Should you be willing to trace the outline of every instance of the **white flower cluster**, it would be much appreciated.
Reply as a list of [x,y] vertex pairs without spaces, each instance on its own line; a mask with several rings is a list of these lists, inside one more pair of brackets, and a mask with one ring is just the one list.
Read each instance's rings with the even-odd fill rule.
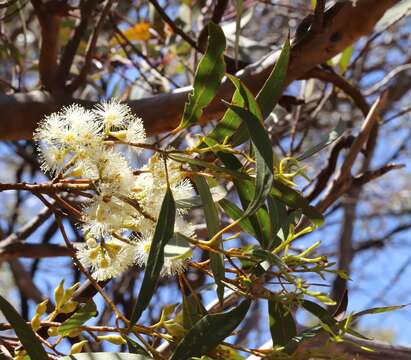
[[[126,159],[110,140],[115,139],[130,143],[145,143],[146,137],[142,121],[134,116],[128,106],[115,100],[97,105],[93,110],[87,110],[78,105],[72,105],[45,118],[33,136],[38,143],[42,169],[56,175],[66,177],[90,179],[95,185],[95,196],[84,206],[82,224],[86,242],[77,246],[77,255],[82,264],[90,270],[94,278],[99,281],[117,276],[134,264],[144,265],[147,261],[153,234],[167,187],[165,164],[158,154],[153,155],[147,165],[135,173]],[[170,187],[176,200],[193,197],[193,189],[190,181],[186,179],[179,163],[167,159],[167,170]],[[167,245],[162,275],[171,275],[183,271],[185,267],[185,259],[189,256],[189,252],[183,254],[174,252],[173,245]],[[183,219],[184,211],[179,209],[176,215],[175,231],[190,237],[194,236],[194,227]]]

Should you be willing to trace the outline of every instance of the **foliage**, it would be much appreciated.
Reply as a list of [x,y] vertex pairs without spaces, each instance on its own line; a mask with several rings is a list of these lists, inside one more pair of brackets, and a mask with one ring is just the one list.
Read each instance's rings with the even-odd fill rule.
[[[365,339],[354,327],[361,316],[400,309],[404,306],[377,307],[340,317],[347,308],[313,285],[313,279],[322,280],[332,274],[347,277],[326,255],[318,251],[319,242],[309,245],[299,242],[306,235],[315,233],[324,221],[323,211],[328,207],[320,203],[315,206],[305,197],[302,188],[310,180],[301,162],[341,140],[346,127],[340,122],[327,136],[306,150],[287,155],[275,152],[268,128],[285,88],[291,56],[290,38],[285,40],[274,67],[260,89],[250,89],[241,78],[230,73],[226,38],[221,27],[211,21],[207,27],[208,43],[194,74],[192,91],[188,96],[179,124],[166,136],[154,142],[146,134],[144,120],[137,117],[129,106],[116,98],[101,103],[89,109],[75,103],[45,117],[34,132],[42,170],[52,179],[41,184],[18,184],[17,190],[27,190],[39,198],[56,218],[56,224],[77,269],[93,290],[86,300],[79,296],[79,283],[65,289],[64,280],[55,288],[54,299],[40,301],[30,323],[26,322],[8,301],[0,296],[0,309],[19,340],[7,346],[14,359],[98,359],[166,359],[239,360],[250,354],[261,358],[290,359],[313,338],[326,337],[310,354],[321,354],[332,344]],[[265,304],[266,328],[271,335],[272,343],[269,349],[253,349],[230,342],[229,338],[241,332],[250,318],[251,308],[260,304]],[[159,29],[157,24],[140,21],[109,42],[115,47],[135,46],[150,40],[154,31],[158,37],[172,37],[177,29]],[[206,107],[214,102],[222,85],[231,82],[234,92],[218,122],[209,126],[204,135],[194,140],[189,135],[190,128],[201,124]],[[148,323],[144,315],[150,312],[158,296],[157,288],[164,282],[177,283],[181,294],[179,304],[166,304],[157,321]],[[138,289],[136,301],[127,298],[127,306],[119,307],[104,289],[111,280],[129,277],[126,286]],[[114,324],[96,324],[100,303],[91,299],[96,292],[114,319]],[[241,22],[243,2],[237,3],[234,64],[239,62]],[[294,316],[300,309],[316,317],[318,324],[300,330]],[[354,50],[347,46],[336,63],[341,73],[347,72]],[[193,288],[189,274],[194,271],[209,279],[208,288]],[[188,219],[196,210],[201,212],[206,228],[201,235]],[[103,342],[121,347],[122,352],[93,352],[94,346]],[[205,306],[204,295],[210,288],[219,300],[212,306]],[[65,229],[69,223],[75,223],[79,241],[72,241]],[[137,287],[133,274],[137,267],[144,267],[144,275]],[[71,343],[70,354],[64,356],[58,347],[68,339]],[[371,137],[367,123],[356,140]],[[347,158],[356,157],[365,143],[361,143]],[[377,122],[378,114],[366,120]],[[338,306],[334,314],[327,307]],[[106,310],[100,318],[108,319]],[[359,178],[350,178],[351,183]]]

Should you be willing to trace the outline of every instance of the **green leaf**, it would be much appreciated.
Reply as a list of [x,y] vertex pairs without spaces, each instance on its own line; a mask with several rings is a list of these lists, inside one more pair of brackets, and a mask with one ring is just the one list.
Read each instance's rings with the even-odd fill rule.
[[226,47],[226,42],[224,34],[220,27],[210,21],[208,28],[209,39],[208,37],[208,45],[205,53],[199,63],[196,71],[194,80],[193,91],[188,100],[185,106],[183,116],[180,124],[178,128],[183,129],[197,122],[201,116],[204,108],[212,101],[220,85],[225,72],[225,64],[223,55]]
[[184,328],[188,330],[191,329],[194,324],[207,314],[207,311],[198,299],[196,299],[196,294],[192,294],[188,296],[183,296],[183,312],[182,310],[183,324]]
[[260,107],[263,117],[263,119],[267,118],[277,104],[282,94],[284,86],[284,82],[286,77],[288,66],[290,54],[290,41],[288,37],[283,46],[282,50],[278,59],[273,69],[268,78],[261,89],[257,95],[256,100]]
[[242,218],[242,219],[239,224],[239,225],[243,230],[251,235],[251,236],[256,237],[256,235],[252,224],[251,223],[250,219],[243,216],[244,213],[242,209],[241,209],[233,203],[228,200],[224,199],[223,199],[218,202],[219,204],[222,208],[226,215],[228,215],[231,219],[236,220],[240,218]]
[[312,301],[308,300],[303,300],[302,303],[303,308],[319,319],[322,322],[326,324],[330,327],[332,328],[336,326],[337,322],[327,310],[318,304]]
[[299,334],[290,339],[284,347],[284,351],[289,354],[292,354],[302,342],[313,338],[317,336],[322,331],[322,327],[320,326],[314,326],[316,327],[309,328],[305,330]]
[[[257,102],[248,101],[248,108],[252,113],[256,113],[259,104],[261,108],[261,116],[263,120],[268,116],[278,102],[282,94],[283,87],[288,65],[290,49],[289,38],[284,45],[278,60],[272,71],[257,96]],[[206,137],[203,141],[211,146],[210,140],[221,144],[225,139],[233,138],[231,143],[235,146],[239,145],[246,141],[247,128],[242,122],[240,117],[229,108],[216,126]],[[236,88],[231,101],[231,105],[237,105],[242,107],[250,94],[252,99],[254,98],[251,93],[245,93],[236,83]]]
[[[229,107],[223,117],[218,123],[216,127],[202,140],[210,146],[220,143],[238,133],[239,133],[236,140],[232,139],[232,145],[235,146],[239,145],[248,139],[247,132],[247,127],[239,115]],[[263,121],[262,113],[252,93],[243,85],[239,79],[231,75],[227,75],[236,88],[231,101],[231,105],[235,105],[239,107],[244,107],[257,117],[261,121]]]
[[252,301],[246,299],[239,306],[225,313],[209,314],[200,319],[188,332],[180,342],[169,360],[186,360],[192,357],[204,355],[220,344],[225,338],[229,336],[242,321],[245,317]]
[[256,248],[252,250],[252,255],[257,257],[258,258],[262,261],[266,261],[272,265],[277,266],[281,271],[288,272],[289,270],[287,266],[279,256],[268,251],[260,248]]
[[173,237],[176,209],[172,193],[169,187],[168,187],[162,203],[157,223],[155,229],[151,245],[143,280],[140,290],[139,295],[133,310],[130,322],[130,327],[134,325],[139,319],[142,313],[149,304],[154,292],[162,268],[164,263],[164,249],[169,240]]
[[226,167],[222,167],[210,162],[202,160],[192,158],[175,154],[170,154],[169,157],[174,160],[183,163],[187,163],[191,165],[207,168],[213,171],[226,174],[236,178],[248,180],[252,180],[252,178],[247,175],[235,170],[230,169]]
[[[202,176],[197,175],[193,178],[195,183],[203,204],[205,217],[209,238],[211,238],[218,233],[220,227],[220,223],[217,208],[215,202],[214,202],[208,185],[206,179]],[[223,303],[224,293],[224,285],[222,282],[225,276],[224,259],[222,254],[210,252],[209,254],[211,267],[217,287],[217,293],[220,303]],[[218,247],[222,247],[221,243]]]
[[0,295],[0,309],[4,316],[11,325],[16,334],[30,358],[34,360],[47,360],[48,358],[47,354],[40,342],[37,338],[32,329],[7,300]]
[[128,336],[124,335],[122,336],[126,339],[128,348],[130,353],[135,354],[143,355],[149,357],[149,355],[148,353],[141,345],[131,338]]
[[250,137],[252,142],[256,160],[256,177],[254,197],[245,211],[244,216],[248,216],[255,213],[264,202],[271,190],[274,178],[273,169],[273,154],[270,142],[266,132],[258,118],[250,112],[244,109],[234,105],[230,105],[230,108],[240,116],[244,120],[247,125]]
[[341,55],[339,62],[339,67],[340,73],[344,73],[347,69],[350,63],[351,58],[353,53],[354,48],[352,45],[344,49]]
[[352,315],[352,318],[353,320],[365,315],[374,314],[383,313],[387,312],[401,309],[409,305],[397,305],[399,306],[394,306],[380,307],[372,308],[361,311]]
[[[176,207],[179,208],[186,208],[201,207],[203,204],[199,195],[197,195],[189,198],[176,200]],[[215,202],[217,202],[224,198],[227,194],[227,191],[221,186],[216,186],[209,189],[213,200]]]
[[71,331],[76,330],[87,321],[91,318],[97,316],[97,311],[95,303],[93,301],[89,301],[81,307],[73,314],[58,327],[58,331],[59,335],[64,336],[68,335]]
[[347,127],[345,122],[341,121],[339,121],[336,127],[318,144],[314,146],[307,150],[297,158],[298,161],[302,161],[308,158],[317,153],[334,142],[335,141],[342,136]]
[[93,353],[81,353],[62,357],[60,360],[152,360],[152,358],[146,356],[134,354],[125,353],[111,352],[97,352]]
[[[284,204],[279,201],[271,196],[269,196],[267,200],[268,206],[268,212],[270,221],[270,225],[269,242],[267,248],[272,249],[280,245],[281,240],[278,236],[278,233],[281,228],[284,221],[287,217],[287,212]],[[289,226],[288,221],[287,223],[287,229]]]
[[293,337],[297,335],[297,331],[295,322],[292,315],[288,309],[284,309],[283,305],[281,303],[272,301],[268,301],[269,323],[272,340],[274,346],[278,345],[283,346],[287,344]]
[[[271,190],[271,196],[278,198],[280,201],[294,209],[301,209],[304,214],[317,226],[320,226],[324,220],[321,213],[313,207],[309,205],[306,199],[297,191],[290,188],[278,180],[273,180],[273,187]],[[169,158],[182,163],[186,163],[204,168],[206,168],[219,173],[223,173],[231,176],[236,179],[245,180],[249,181],[252,186],[253,178],[242,172],[226,167],[222,167],[210,162],[202,160],[190,158],[191,157],[174,154],[170,154]],[[240,165],[242,164],[234,157]],[[249,193],[253,193],[253,190]]]
[[290,207],[294,209],[301,209],[304,214],[309,218],[314,225],[319,226],[323,225],[324,219],[322,215],[315,207],[311,206],[305,198],[297,191],[287,186],[278,180],[274,180],[271,195],[277,198],[282,202]]

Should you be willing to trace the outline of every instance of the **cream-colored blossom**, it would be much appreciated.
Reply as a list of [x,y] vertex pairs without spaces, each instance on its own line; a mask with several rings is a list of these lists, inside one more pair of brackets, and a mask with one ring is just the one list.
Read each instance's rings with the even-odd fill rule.
[[[130,122],[127,127],[126,132],[126,141],[130,143],[145,143],[146,141],[146,135],[143,123],[141,118],[135,118],[130,121]],[[141,150],[141,148],[135,147],[132,148],[135,150]]]
[[108,132],[113,129],[121,129],[125,127],[134,117],[131,110],[129,106],[121,102],[117,99],[111,99],[113,100],[103,102],[95,106],[94,110],[93,110],[97,117],[103,122],[105,131]]
[[[172,276],[177,275],[185,271],[187,267],[187,260],[191,255],[191,249],[183,248],[184,252],[185,253],[181,254],[181,248],[177,246],[166,244],[164,251],[165,253],[163,266],[161,270],[160,275],[162,277]],[[148,259],[150,251],[152,240],[153,233],[152,231],[142,235],[138,238],[135,246],[136,264],[142,267],[146,266]]]
[[76,244],[77,251],[76,255],[83,266],[89,269],[94,279],[101,281],[109,279],[118,276],[134,264],[135,260],[135,246],[115,239],[111,239],[103,243],[99,243],[91,237],[86,243]]
[[52,114],[43,119],[34,134],[34,138],[38,145],[39,154],[41,162],[42,170],[56,173],[61,171],[78,156],[86,151],[88,152],[102,143],[101,123],[96,120],[92,112],[85,109],[78,105],[72,105],[62,109],[60,112]]

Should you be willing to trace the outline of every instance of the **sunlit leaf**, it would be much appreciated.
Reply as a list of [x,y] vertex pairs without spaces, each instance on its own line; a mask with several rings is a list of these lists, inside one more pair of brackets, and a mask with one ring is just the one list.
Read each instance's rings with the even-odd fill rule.
[[226,43],[224,34],[219,26],[210,22],[208,29],[209,36],[207,49],[204,55],[199,62],[195,75],[192,94],[189,95],[189,98],[185,106],[181,122],[178,128],[182,129],[196,123],[201,116],[205,107],[212,101],[219,87],[225,72],[225,64],[223,55],[226,47]]
[[341,54],[341,56],[339,60],[339,69],[341,73],[344,73],[347,69],[350,63],[351,58],[354,50],[354,47],[352,46],[348,46]]
[[[135,41],[145,41],[149,39],[150,39],[150,23],[146,22],[140,22],[131,27],[126,29],[123,33],[124,37],[126,37],[130,42]],[[125,42],[126,41],[122,39],[117,37],[115,37],[111,40],[111,44],[116,44]]]
[[288,66],[290,54],[290,41],[288,37],[283,46],[282,50],[278,59],[272,71],[261,89],[257,95],[256,100],[260,107],[263,117],[263,119],[267,118],[277,104],[283,92],[284,88],[284,82],[286,77]]
[[352,315],[352,318],[355,319],[361,317],[365,315],[383,313],[401,309],[409,305],[397,305],[399,306],[394,306],[380,307],[372,308],[361,311]]

